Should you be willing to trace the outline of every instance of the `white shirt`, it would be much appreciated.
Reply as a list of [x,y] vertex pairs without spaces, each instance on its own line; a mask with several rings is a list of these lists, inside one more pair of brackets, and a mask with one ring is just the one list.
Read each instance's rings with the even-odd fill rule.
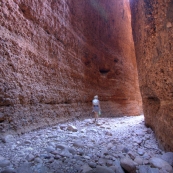
[[99,105],[99,100],[97,99],[93,99],[92,102],[93,105]]

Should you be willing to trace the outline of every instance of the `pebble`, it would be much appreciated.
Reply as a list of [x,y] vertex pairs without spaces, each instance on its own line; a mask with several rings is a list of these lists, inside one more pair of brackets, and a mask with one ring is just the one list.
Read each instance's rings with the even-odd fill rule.
[[113,164],[114,166],[109,167],[117,173],[125,173],[120,164],[120,161],[116,159]]
[[157,168],[151,168],[150,166],[144,165],[140,165],[139,168],[139,173],[159,173],[159,169]]
[[31,154],[29,154],[26,158],[27,161],[28,159],[28,162],[32,162],[35,158],[35,156]]
[[137,156],[134,160],[138,165],[142,165],[143,163],[143,159],[141,157]]
[[14,141],[15,140],[13,136],[11,135],[6,135],[4,136],[3,136],[1,140],[2,140],[2,142],[6,143],[10,143]]
[[73,144],[74,147],[83,148],[85,146],[79,141],[75,141]]
[[143,149],[139,148],[138,149],[138,153],[140,156],[144,155],[145,151]]
[[67,129],[68,131],[77,132],[78,131],[76,127],[72,125],[68,125]]
[[16,171],[15,170],[11,168],[8,168],[4,170],[0,173],[16,173]]
[[125,157],[121,159],[120,163],[123,169],[130,173],[136,173],[136,163],[134,161],[127,157]]
[[10,161],[5,159],[4,160],[0,160],[0,166],[1,168],[6,167],[10,165]]
[[166,153],[165,153],[160,157],[167,162],[172,166],[173,166],[173,152],[168,152]]
[[97,164],[93,162],[89,162],[88,165],[92,168],[96,168]]
[[81,169],[81,173],[86,173],[92,170],[92,169],[88,164],[84,164]]
[[172,167],[169,163],[165,161],[160,158],[159,158],[154,157],[150,159],[150,163],[153,167],[158,168],[162,168],[163,170],[163,167],[166,171],[171,172],[172,171]]
[[94,169],[87,172],[85,173],[113,173],[115,172],[111,169],[107,167],[103,166],[99,166],[95,168]]

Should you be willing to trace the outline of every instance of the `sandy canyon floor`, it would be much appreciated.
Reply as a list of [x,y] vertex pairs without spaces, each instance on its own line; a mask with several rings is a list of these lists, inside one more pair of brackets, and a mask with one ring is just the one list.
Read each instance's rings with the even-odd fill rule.
[[8,135],[3,137],[0,143],[0,169],[1,173],[79,173],[119,173],[130,172],[145,173],[150,172],[157,173],[166,173],[172,171],[172,152],[167,153],[160,149],[154,135],[153,131],[145,126],[143,114],[139,116],[112,118],[100,118],[97,124],[92,122],[94,119],[90,118],[82,120],[76,120],[67,122],[50,127],[48,127],[20,135]]

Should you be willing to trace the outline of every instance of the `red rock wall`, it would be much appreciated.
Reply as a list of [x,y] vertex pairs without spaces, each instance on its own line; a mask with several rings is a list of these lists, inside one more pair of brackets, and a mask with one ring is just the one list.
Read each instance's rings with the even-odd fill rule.
[[115,0],[81,0],[46,0],[42,1],[34,0],[0,0],[0,43],[1,47],[0,51],[0,81],[0,128],[2,132],[18,130],[16,131],[22,132],[52,124],[77,116],[88,116],[91,112],[91,101],[94,95],[99,95],[101,102],[103,116],[137,115],[141,113],[141,100],[138,87],[135,56],[130,24],[130,13],[127,1]]
[[153,128],[161,145],[167,150],[173,150],[173,47],[173,0],[164,0],[166,1],[158,0],[151,1],[147,0],[143,0],[141,1],[131,1],[132,19],[132,24],[136,53],[139,75],[139,81],[143,102],[143,106],[146,124]]

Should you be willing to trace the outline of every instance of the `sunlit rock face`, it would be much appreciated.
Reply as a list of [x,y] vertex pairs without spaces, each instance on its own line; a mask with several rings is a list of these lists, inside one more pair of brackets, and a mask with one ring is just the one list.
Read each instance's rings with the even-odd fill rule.
[[162,145],[168,150],[173,150],[173,47],[173,0],[164,0],[166,1],[158,0],[153,1],[145,0],[140,1],[131,1],[132,17],[132,24],[136,53],[139,75],[140,90],[142,95],[144,112],[146,124],[150,126],[155,130],[157,137]]
[[23,132],[55,123],[79,116],[89,116],[92,110],[91,105],[91,101],[94,95],[98,95],[101,102],[102,112],[102,116],[137,115],[141,113],[141,100],[138,87],[134,47],[131,31],[129,6],[127,1],[119,0],[46,0],[42,1],[34,0],[1,0],[0,4],[1,8],[0,17],[0,43],[1,47],[0,54],[0,76],[0,128],[1,132],[8,132],[12,131]]

